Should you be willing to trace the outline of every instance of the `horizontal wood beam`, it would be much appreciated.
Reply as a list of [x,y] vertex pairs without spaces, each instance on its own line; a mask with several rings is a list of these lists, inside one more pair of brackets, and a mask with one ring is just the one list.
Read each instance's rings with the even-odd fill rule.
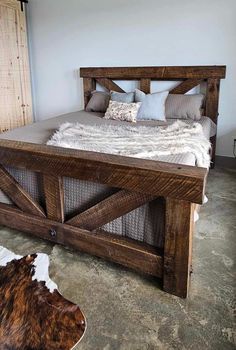
[[124,93],[125,91],[114,82],[110,79],[104,78],[98,78],[96,79],[97,83],[98,83],[102,86],[106,88],[107,90],[112,91],[112,90],[118,92]]
[[122,189],[126,189],[135,192],[153,195],[154,196],[162,196],[185,200],[202,205],[204,195],[205,185],[207,174],[207,169],[190,166],[126,157],[95,152],[80,151],[58,147],[15,141],[4,140],[0,140],[0,162],[5,165],[9,165],[47,174],[72,177],[77,179],[91,181]]
[[84,78],[102,78],[135,80],[135,79],[148,78],[155,80],[159,80],[163,79],[169,80],[174,79],[178,80],[191,78],[192,79],[218,78],[220,79],[225,78],[225,74],[226,68],[225,66],[174,66],[152,67],[92,67],[80,68],[80,76]]
[[201,83],[202,79],[188,79],[184,81],[170,91],[171,94],[184,94],[191,90],[192,89],[197,86]]
[[187,200],[195,203],[202,204],[204,193],[207,173],[207,169],[190,166],[174,164],[106,154],[95,152],[80,151],[58,147],[28,143],[16,141],[0,140],[0,163],[7,165],[12,165],[16,167],[22,167],[34,171],[53,175],[73,177],[82,180],[93,181],[111,186],[136,192],[179,199]]
[[5,168],[0,165],[0,189],[10,198],[13,203],[17,205],[20,209],[28,213],[39,216],[40,217],[45,217],[45,214],[43,210],[33,199],[29,194],[28,192],[23,189],[21,185],[17,182],[15,178],[7,172]]
[[163,261],[162,251],[146,244],[137,242],[133,240],[125,238],[118,238],[116,235],[103,232],[94,233],[44,218],[40,218],[27,214],[23,213],[9,205],[0,203],[0,224],[15,229],[19,230],[56,243],[65,245],[99,257],[101,257],[138,271],[158,277],[162,277]]
[[93,230],[97,229],[119,217],[124,215],[146,203],[155,198],[152,196],[139,193],[135,193],[130,191],[125,190],[121,190],[105,199],[87,210],[74,217],[65,223],[75,226],[89,230]]

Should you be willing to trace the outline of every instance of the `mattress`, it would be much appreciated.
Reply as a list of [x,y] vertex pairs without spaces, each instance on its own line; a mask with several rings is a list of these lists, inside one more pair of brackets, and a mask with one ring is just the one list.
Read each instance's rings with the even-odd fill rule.
[[[164,202],[162,198],[158,198],[155,200],[142,206],[102,227],[103,229],[121,236],[125,236],[136,240],[143,241],[154,246],[163,247],[164,217]],[[29,125],[1,134],[0,139],[8,139],[12,140],[30,142],[38,144],[45,144],[51,136],[60,125],[65,122],[73,123],[77,122],[94,125],[95,124],[99,125],[108,124],[113,125],[124,122],[103,119],[103,114],[91,112],[81,111],[67,114]],[[64,185],[65,207],[65,213],[68,218],[87,209],[118,190],[104,185],[65,177],[63,180]],[[41,175],[27,170],[19,169],[8,167],[7,169],[32,197],[45,208]],[[159,161],[190,165],[195,165],[195,156],[191,153],[187,153],[158,157]],[[208,139],[215,134],[216,126],[208,117],[202,117],[199,122],[202,126],[205,135]],[[142,125],[156,126],[169,125],[173,123],[176,119],[171,119],[166,122],[154,121],[140,121],[134,126],[138,128]],[[11,204],[10,200],[0,191],[0,202]],[[186,120],[187,123],[194,123],[190,120]]]

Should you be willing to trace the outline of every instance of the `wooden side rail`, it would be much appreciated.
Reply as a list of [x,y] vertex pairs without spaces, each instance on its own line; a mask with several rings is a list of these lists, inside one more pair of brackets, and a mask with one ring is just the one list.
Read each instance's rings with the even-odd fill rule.
[[26,214],[17,209],[13,208],[9,205],[0,203],[0,224],[35,235],[39,237],[56,243],[65,245],[74,249],[78,249],[87,253],[107,259],[150,275],[158,277],[162,277],[163,271],[163,259],[162,252],[156,248],[125,238],[120,238],[118,236],[103,232],[95,233],[68,225],[53,221],[46,218],[42,219],[38,217]]
[[[54,242],[70,246],[151,275],[162,278],[164,290],[181,297],[187,297],[191,256],[191,248],[193,220],[193,203],[202,204],[207,173],[207,169],[154,161],[60,148],[50,146],[5,140],[0,140],[0,175],[0,189],[5,192],[18,208],[0,203],[0,224],[29,233]],[[165,232],[165,242],[163,251],[159,249],[122,237],[118,237],[113,234],[101,231],[103,225],[158,197],[164,197],[166,205]],[[64,197],[63,176],[96,182],[117,188],[117,192],[69,220],[64,218]],[[31,197],[7,171],[6,165],[42,173],[46,206],[45,211],[35,203]]]
[[204,168],[153,161],[94,152],[81,151],[50,146],[7,140],[0,140],[0,164],[22,168],[46,174],[69,177],[96,182],[110,186],[130,190],[136,192],[148,194],[155,196],[169,197],[188,201],[199,204],[203,204],[203,198],[206,180],[207,170]]

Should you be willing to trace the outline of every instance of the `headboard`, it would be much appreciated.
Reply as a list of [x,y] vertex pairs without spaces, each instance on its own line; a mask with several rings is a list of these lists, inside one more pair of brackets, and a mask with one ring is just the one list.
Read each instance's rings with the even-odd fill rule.
[[[86,107],[92,91],[96,89],[96,83],[98,83],[110,91],[111,90],[121,92],[125,92],[112,80],[140,80],[140,90],[146,93],[150,93],[151,81],[163,81],[167,80],[174,81],[180,81],[179,85],[169,91],[173,94],[184,94],[193,88],[204,82],[206,86],[205,113],[217,125],[218,113],[219,94],[220,84],[220,79],[225,79],[226,66],[163,66],[159,67],[100,67],[80,68],[80,75],[83,79],[84,93],[84,102]],[[216,136],[211,139],[212,145],[212,161],[214,164],[215,156]]]

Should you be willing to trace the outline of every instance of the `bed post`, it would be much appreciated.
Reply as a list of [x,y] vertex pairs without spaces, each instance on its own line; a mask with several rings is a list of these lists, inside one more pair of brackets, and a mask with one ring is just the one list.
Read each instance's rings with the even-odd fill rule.
[[96,80],[92,78],[83,78],[84,97],[84,108],[86,108],[86,106],[88,103],[91,96],[92,91],[96,89]]
[[[220,87],[220,79],[212,78],[208,78],[207,81],[206,102],[206,116],[208,116],[217,126],[218,116],[219,95]],[[215,162],[216,142],[216,135],[211,138],[212,150],[212,161],[211,168],[215,168]]]
[[178,200],[169,198],[166,198],[166,213],[165,232],[164,255],[163,284],[163,289],[167,292],[183,298],[187,298],[190,276],[191,255],[192,249],[192,237],[194,205],[190,202],[182,200]]

